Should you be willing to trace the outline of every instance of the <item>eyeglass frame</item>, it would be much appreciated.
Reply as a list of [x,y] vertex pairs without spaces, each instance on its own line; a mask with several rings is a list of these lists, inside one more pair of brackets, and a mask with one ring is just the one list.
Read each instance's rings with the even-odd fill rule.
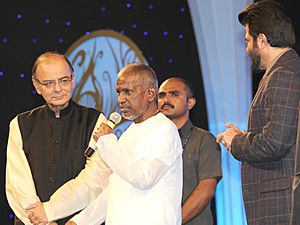
[[65,87],[70,84],[70,83],[73,79],[74,77],[74,73],[72,72],[70,76],[66,76],[53,80],[40,81],[39,79],[33,76],[32,79],[33,79],[39,83],[39,84],[48,89],[53,89],[57,83],[62,87]]

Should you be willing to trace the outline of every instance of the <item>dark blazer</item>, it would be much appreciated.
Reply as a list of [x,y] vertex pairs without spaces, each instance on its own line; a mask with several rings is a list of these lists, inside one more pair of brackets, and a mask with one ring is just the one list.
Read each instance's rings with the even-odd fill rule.
[[[292,210],[291,225],[300,225],[300,120],[298,120],[298,128],[297,135],[296,150],[295,167],[295,171],[293,185],[293,195]],[[298,112],[299,110],[299,114],[298,118],[300,118],[300,101],[299,103],[299,107]]]
[[292,201],[292,183],[294,171],[295,148],[298,118],[298,104],[300,100],[300,61],[299,57],[295,51],[291,49],[283,54],[275,63],[272,67],[269,72],[265,74],[260,83],[250,109],[248,123],[248,129],[245,134],[237,135],[233,139],[231,147],[231,151],[234,157],[242,162],[242,185],[243,197],[248,225],[289,225]]

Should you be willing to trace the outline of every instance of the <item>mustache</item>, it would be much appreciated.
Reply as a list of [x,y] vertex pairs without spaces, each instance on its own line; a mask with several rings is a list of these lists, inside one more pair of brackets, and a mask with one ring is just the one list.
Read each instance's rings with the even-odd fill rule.
[[174,108],[174,105],[173,105],[169,103],[166,103],[162,105],[162,109],[163,108],[166,106],[170,106],[168,107]]

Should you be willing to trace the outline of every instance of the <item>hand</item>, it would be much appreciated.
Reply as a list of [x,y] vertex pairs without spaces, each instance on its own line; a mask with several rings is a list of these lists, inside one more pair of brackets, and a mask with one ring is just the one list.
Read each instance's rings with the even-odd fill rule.
[[98,140],[100,136],[104,136],[104,135],[112,133],[112,129],[106,124],[105,123],[101,123],[100,127],[98,127],[96,132],[93,135],[94,140],[97,142],[97,140]]
[[225,147],[226,149],[230,151],[231,149],[231,144],[234,137],[235,135],[243,133],[239,128],[230,123],[225,124],[225,125],[228,129],[222,133],[218,134],[216,140],[218,143],[222,143]]
[[[27,207],[27,208],[25,209],[29,211],[28,218],[32,224],[36,225],[40,224],[44,225],[48,223],[48,219],[44,210],[43,205],[41,202],[35,202]],[[56,224],[55,222],[54,224]]]
[[64,224],[66,225],[78,225],[76,223],[70,220],[66,223]]

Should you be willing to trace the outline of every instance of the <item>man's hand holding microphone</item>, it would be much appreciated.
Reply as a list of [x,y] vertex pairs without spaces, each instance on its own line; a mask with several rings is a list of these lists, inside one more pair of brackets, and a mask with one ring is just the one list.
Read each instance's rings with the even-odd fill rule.
[[[113,128],[120,122],[122,118],[120,114],[116,112],[112,112],[110,116],[106,123],[101,123],[97,130],[93,135],[95,141],[96,143],[100,136],[103,136],[112,133]],[[96,144],[92,147],[88,147],[85,151],[84,153],[87,158],[91,157],[94,153],[96,149]]]

